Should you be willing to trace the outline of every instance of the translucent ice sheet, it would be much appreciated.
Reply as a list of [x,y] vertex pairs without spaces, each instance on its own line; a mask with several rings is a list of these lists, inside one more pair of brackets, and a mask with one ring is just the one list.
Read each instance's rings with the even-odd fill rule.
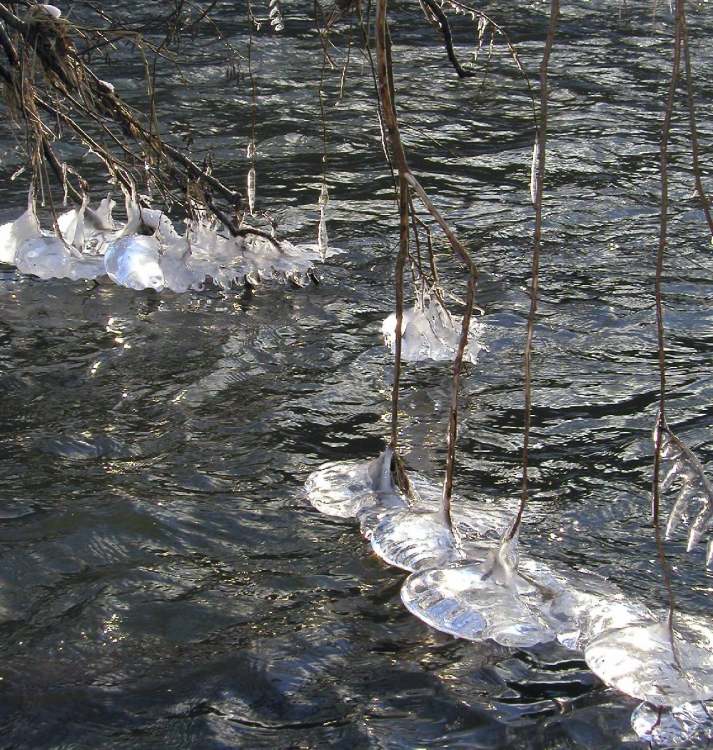
[[701,701],[713,697],[713,652],[710,633],[692,628],[683,623],[676,624],[674,630],[674,648],[672,649],[668,625],[664,622],[645,621],[617,629],[605,630],[590,642],[585,651],[585,660],[594,673],[609,685],[627,694],[658,706],[675,706],[694,701]]

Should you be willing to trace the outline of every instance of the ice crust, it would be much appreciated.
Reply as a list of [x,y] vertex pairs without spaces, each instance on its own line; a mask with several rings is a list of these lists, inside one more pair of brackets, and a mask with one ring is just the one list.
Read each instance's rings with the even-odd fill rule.
[[333,463],[311,474],[306,484],[308,498],[316,510],[344,518],[355,517],[375,553],[389,564],[411,571],[400,592],[406,608],[429,625],[453,636],[476,641],[490,639],[509,647],[526,648],[554,640],[583,654],[588,665],[607,685],[645,701],[631,718],[636,733],[655,744],[695,748],[695,742],[713,740],[713,719],[709,711],[713,697],[713,635],[706,620],[678,614],[675,621],[675,655],[671,647],[665,614],[653,612],[640,602],[633,601],[620,588],[593,573],[562,568],[519,554],[516,537],[507,539],[514,504],[495,512],[489,504],[454,499],[453,532],[448,529],[440,509],[440,486],[422,477],[409,474],[411,489],[407,495],[397,490],[392,477],[392,453],[389,448],[374,461]]
[[295,245],[286,241],[279,241],[262,232],[246,231],[245,236],[232,237],[223,226],[201,214],[189,224],[184,235],[179,234],[163,211],[140,206],[133,195],[125,195],[127,223],[117,228],[112,217],[113,200],[106,198],[94,210],[85,203],[59,215],[53,232],[42,231],[36,214],[33,197],[30,193],[27,210],[16,220],[0,226],[0,262],[15,265],[19,271],[43,278],[95,279],[106,275],[118,285],[134,289],[170,289],[176,292],[202,289],[208,284],[224,288],[246,281],[252,285],[270,279],[302,286],[306,284],[316,263],[323,259],[324,249],[311,244]]

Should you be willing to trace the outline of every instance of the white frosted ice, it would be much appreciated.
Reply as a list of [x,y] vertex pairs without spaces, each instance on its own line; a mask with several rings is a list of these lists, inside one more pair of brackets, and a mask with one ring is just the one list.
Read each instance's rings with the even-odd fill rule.
[[657,706],[644,702],[637,707],[632,714],[631,721],[632,727],[640,739],[659,747],[694,748],[709,747],[713,740],[713,705],[709,702],[689,702],[671,708]]
[[0,226],[0,262],[13,265],[18,248],[27,240],[41,236],[40,226],[35,212],[33,195],[31,190],[28,199],[28,208],[18,219]]
[[159,243],[155,238],[138,235],[132,235],[115,241],[109,244],[104,259],[106,272],[115,283],[136,290],[150,289],[161,290],[165,285],[165,279],[159,263]]
[[585,659],[590,669],[609,685],[627,694],[658,706],[676,706],[685,703],[713,698],[713,651],[710,631],[677,622],[674,628],[673,649],[667,623],[645,621],[616,629],[605,630],[585,647]]
[[[462,325],[462,318],[451,316],[439,300],[428,295],[419,293],[414,307],[404,310],[402,320],[402,359],[415,362],[429,360],[443,361],[453,359],[458,348]],[[464,354],[464,360],[475,364],[481,347],[481,325],[472,317],[469,332],[469,339]],[[382,323],[382,332],[385,344],[395,353],[396,337],[396,316],[394,312]]]
[[165,247],[159,258],[159,265],[164,278],[165,287],[175,292],[181,293],[193,289],[200,289],[206,277],[206,273],[190,265],[191,256],[188,247],[185,243],[175,242]]
[[60,18],[62,14],[60,9],[54,5],[48,4],[39,4],[35,6],[46,14],[54,19]]

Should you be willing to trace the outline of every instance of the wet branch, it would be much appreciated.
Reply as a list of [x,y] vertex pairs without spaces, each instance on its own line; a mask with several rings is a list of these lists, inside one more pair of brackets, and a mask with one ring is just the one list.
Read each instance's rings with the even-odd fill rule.
[[403,318],[403,269],[400,258],[405,259],[408,248],[409,204],[408,191],[412,191],[420,200],[431,216],[442,229],[448,240],[453,254],[463,262],[468,272],[469,278],[464,323],[454,364],[447,444],[447,460],[442,503],[445,523],[451,528],[450,506],[455,462],[455,449],[457,433],[457,404],[462,360],[469,333],[469,322],[473,307],[478,272],[468,252],[425,192],[420,183],[410,169],[400,136],[393,82],[393,71],[387,13],[388,0],[376,0],[376,55],[378,78],[378,90],[388,141],[399,178],[400,246],[396,272],[397,299],[396,322],[396,357],[392,398],[392,447],[395,447],[398,425],[398,399],[400,380],[401,327]]

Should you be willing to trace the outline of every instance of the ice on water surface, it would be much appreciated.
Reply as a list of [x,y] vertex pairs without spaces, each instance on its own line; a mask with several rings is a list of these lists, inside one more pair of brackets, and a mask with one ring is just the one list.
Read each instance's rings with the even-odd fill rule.
[[366,504],[374,504],[378,493],[389,493],[394,491],[391,476],[391,463],[394,452],[388,447],[373,461],[354,461],[340,462],[328,465],[310,474],[305,484],[308,499],[315,509],[327,515],[343,518],[355,517],[360,509]]
[[503,645],[522,648],[556,639],[569,648],[578,649],[603,630],[653,617],[645,606],[630,602],[621,590],[596,575],[555,568],[530,558],[519,556],[516,540],[504,540],[484,553],[485,540],[475,543],[471,549],[464,545],[464,561],[444,567],[421,570],[407,579],[402,590],[402,599],[409,610],[432,627],[455,636],[473,640],[491,639]]
[[658,706],[678,706],[685,703],[706,700],[713,697],[713,637],[708,627],[691,620],[675,622],[672,648],[668,624],[663,621],[644,621],[616,629],[606,629],[585,647],[585,660],[592,671],[609,685],[627,694]]
[[448,527],[439,512],[414,512],[408,509],[391,511],[383,514],[370,533],[370,542],[376,555],[389,564],[411,572],[427,568],[444,566],[463,559],[465,553],[455,535]]
[[441,508],[441,487],[414,475],[412,479],[414,500],[404,508],[382,509],[377,515],[372,511],[369,518],[361,518],[362,530],[369,539],[375,553],[387,563],[411,572],[432,568],[442,567],[463,561],[480,562],[484,561],[490,548],[496,543],[509,523],[509,515],[501,509],[493,509],[481,503],[466,503],[459,498],[453,498],[452,522],[456,533],[449,529]]
[[161,290],[165,284],[165,279],[159,261],[159,243],[155,238],[138,235],[124,237],[109,245],[104,257],[106,272],[112,280],[118,284],[135,290],[150,289]]
[[67,243],[57,237],[49,236],[42,236],[27,240],[22,243],[15,256],[15,265],[21,273],[33,274],[43,279],[56,278],[67,278],[72,280],[87,279],[94,279],[104,274],[104,265],[101,258],[79,255],[72,253]]
[[0,226],[0,262],[13,265],[18,248],[27,240],[41,237],[40,225],[35,212],[33,194],[31,190],[28,199],[28,208],[18,219]]
[[655,706],[645,702],[637,707],[632,714],[631,725],[639,738],[656,746],[664,747],[693,748],[708,747],[713,741],[713,705],[709,702],[688,702],[672,708]]
[[434,628],[458,637],[473,640],[491,639],[505,646],[522,648],[555,640],[561,626],[549,612],[552,601],[562,594],[562,588],[545,567],[534,561],[524,561],[518,565],[517,541],[504,539],[502,544],[491,550],[485,562],[446,568],[425,570],[411,575],[405,582],[401,592],[402,600],[409,611]]
[[[451,315],[437,298],[428,294],[418,292],[415,307],[404,310],[402,321],[402,344],[401,355],[404,360],[417,362],[427,360],[443,361],[453,359],[458,348],[462,324],[462,318]],[[475,319],[471,319],[468,343],[464,353],[464,360],[475,364],[480,350],[481,326]],[[396,316],[394,312],[382,323],[382,332],[386,346],[394,353],[396,342]]]
[[241,227],[245,236],[232,237],[224,225],[198,212],[197,219],[189,223],[185,236],[179,233],[165,212],[140,205],[135,192],[125,191],[127,222],[118,228],[112,219],[113,200],[107,196],[96,209],[89,208],[86,196],[81,206],[66,211],[57,217],[53,232],[43,232],[35,213],[33,196],[30,191],[28,210],[18,219],[0,227],[0,262],[14,263],[20,271],[46,278],[94,279],[106,273],[114,283],[136,289],[171,289],[178,292],[204,288],[207,282],[226,289],[249,278],[254,285],[266,278],[302,286],[310,281],[315,264],[322,259],[322,253],[317,245],[294,245],[251,227]]

